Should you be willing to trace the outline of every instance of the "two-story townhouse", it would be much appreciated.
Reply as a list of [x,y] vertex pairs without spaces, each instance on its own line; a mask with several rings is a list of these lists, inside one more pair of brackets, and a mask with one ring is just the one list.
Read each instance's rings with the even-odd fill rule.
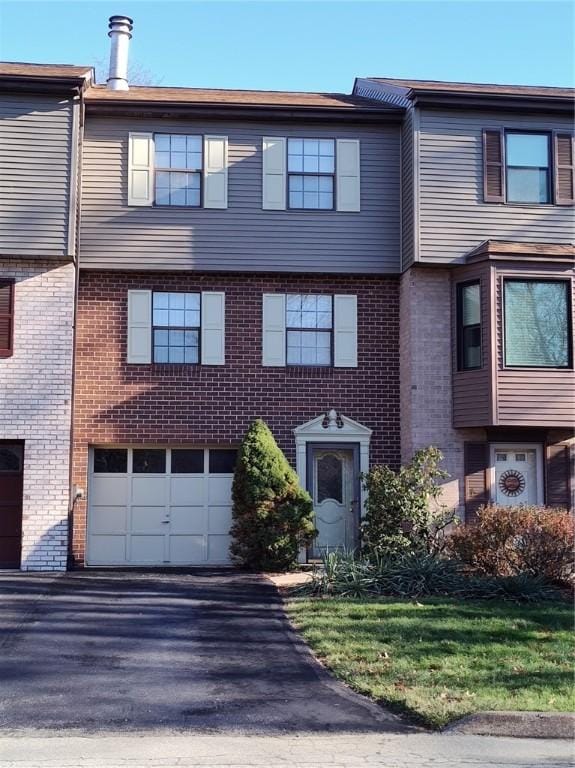
[[459,506],[469,520],[483,502],[559,505],[574,508],[574,471],[575,383],[573,343],[575,239],[574,178],[574,89],[545,87],[501,86],[375,78],[356,80],[354,93],[405,108],[402,145],[401,412],[402,459],[407,459],[416,448],[433,442],[443,450],[451,477],[444,490],[447,503]]
[[77,229],[77,189],[82,91],[91,77],[91,68],[1,63],[0,68],[0,568],[59,570],[66,568],[68,536],[72,389],[73,328]]
[[[85,94],[74,422],[74,483],[87,491],[74,505],[74,561],[91,565],[219,564],[228,562],[232,475],[237,447],[252,420],[263,417],[314,498],[320,546],[356,544],[361,510],[360,472],[374,462],[400,463],[399,377],[400,134],[403,109],[358,96],[333,94],[233,91],[131,86],[114,78],[110,86],[91,86]],[[129,35],[131,20],[115,19],[111,31]]]

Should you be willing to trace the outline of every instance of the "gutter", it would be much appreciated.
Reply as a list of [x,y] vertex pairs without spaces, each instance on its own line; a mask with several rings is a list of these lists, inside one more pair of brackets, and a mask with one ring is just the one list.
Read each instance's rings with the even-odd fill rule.
[[414,105],[429,107],[437,107],[450,109],[488,109],[530,112],[547,112],[573,114],[575,110],[575,100],[563,97],[542,97],[523,95],[510,95],[500,96],[472,93],[454,93],[443,91],[418,90],[413,89],[408,92],[408,97]]
[[87,113],[105,116],[116,116],[120,115],[158,118],[163,116],[180,117],[203,117],[215,119],[223,119],[237,118],[245,120],[297,120],[304,119],[321,121],[334,119],[345,122],[381,122],[402,120],[405,112],[404,108],[341,108],[335,107],[327,108],[315,107],[226,105],[210,103],[190,104],[183,102],[162,102],[141,100],[130,102],[126,100],[118,101],[91,98],[85,102]]

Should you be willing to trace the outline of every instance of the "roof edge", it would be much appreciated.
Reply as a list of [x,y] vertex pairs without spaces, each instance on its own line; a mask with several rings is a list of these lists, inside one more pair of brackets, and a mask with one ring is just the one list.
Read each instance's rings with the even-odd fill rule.
[[575,262],[575,245],[568,243],[564,244],[546,243],[536,243],[509,241],[485,240],[466,254],[465,263],[473,263],[486,260],[528,260],[557,261],[571,263]]

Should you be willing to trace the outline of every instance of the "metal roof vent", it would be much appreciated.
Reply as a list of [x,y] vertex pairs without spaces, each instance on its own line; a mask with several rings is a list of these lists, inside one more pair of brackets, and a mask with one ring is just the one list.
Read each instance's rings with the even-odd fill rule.
[[131,32],[133,28],[133,20],[126,16],[118,15],[110,16],[109,23],[109,30],[108,35],[111,39],[110,61],[109,68],[109,75],[107,79],[107,87],[111,90],[121,90],[125,91],[129,90],[128,79],[128,60],[129,42],[132,36]]

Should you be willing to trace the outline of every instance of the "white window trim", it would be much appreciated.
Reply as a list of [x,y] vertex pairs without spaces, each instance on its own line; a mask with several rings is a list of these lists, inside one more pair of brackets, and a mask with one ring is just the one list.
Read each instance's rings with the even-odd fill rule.
[[537,505],[544,505],[543,447],[541,443],[507,442],[497,442],[495,443],[490,443],[490,465],[488,471],[490,498],[491,503],[496,503],[496,481],[495,454],[503,449],[522,450],[535,450],[536,458],[536,473]]

